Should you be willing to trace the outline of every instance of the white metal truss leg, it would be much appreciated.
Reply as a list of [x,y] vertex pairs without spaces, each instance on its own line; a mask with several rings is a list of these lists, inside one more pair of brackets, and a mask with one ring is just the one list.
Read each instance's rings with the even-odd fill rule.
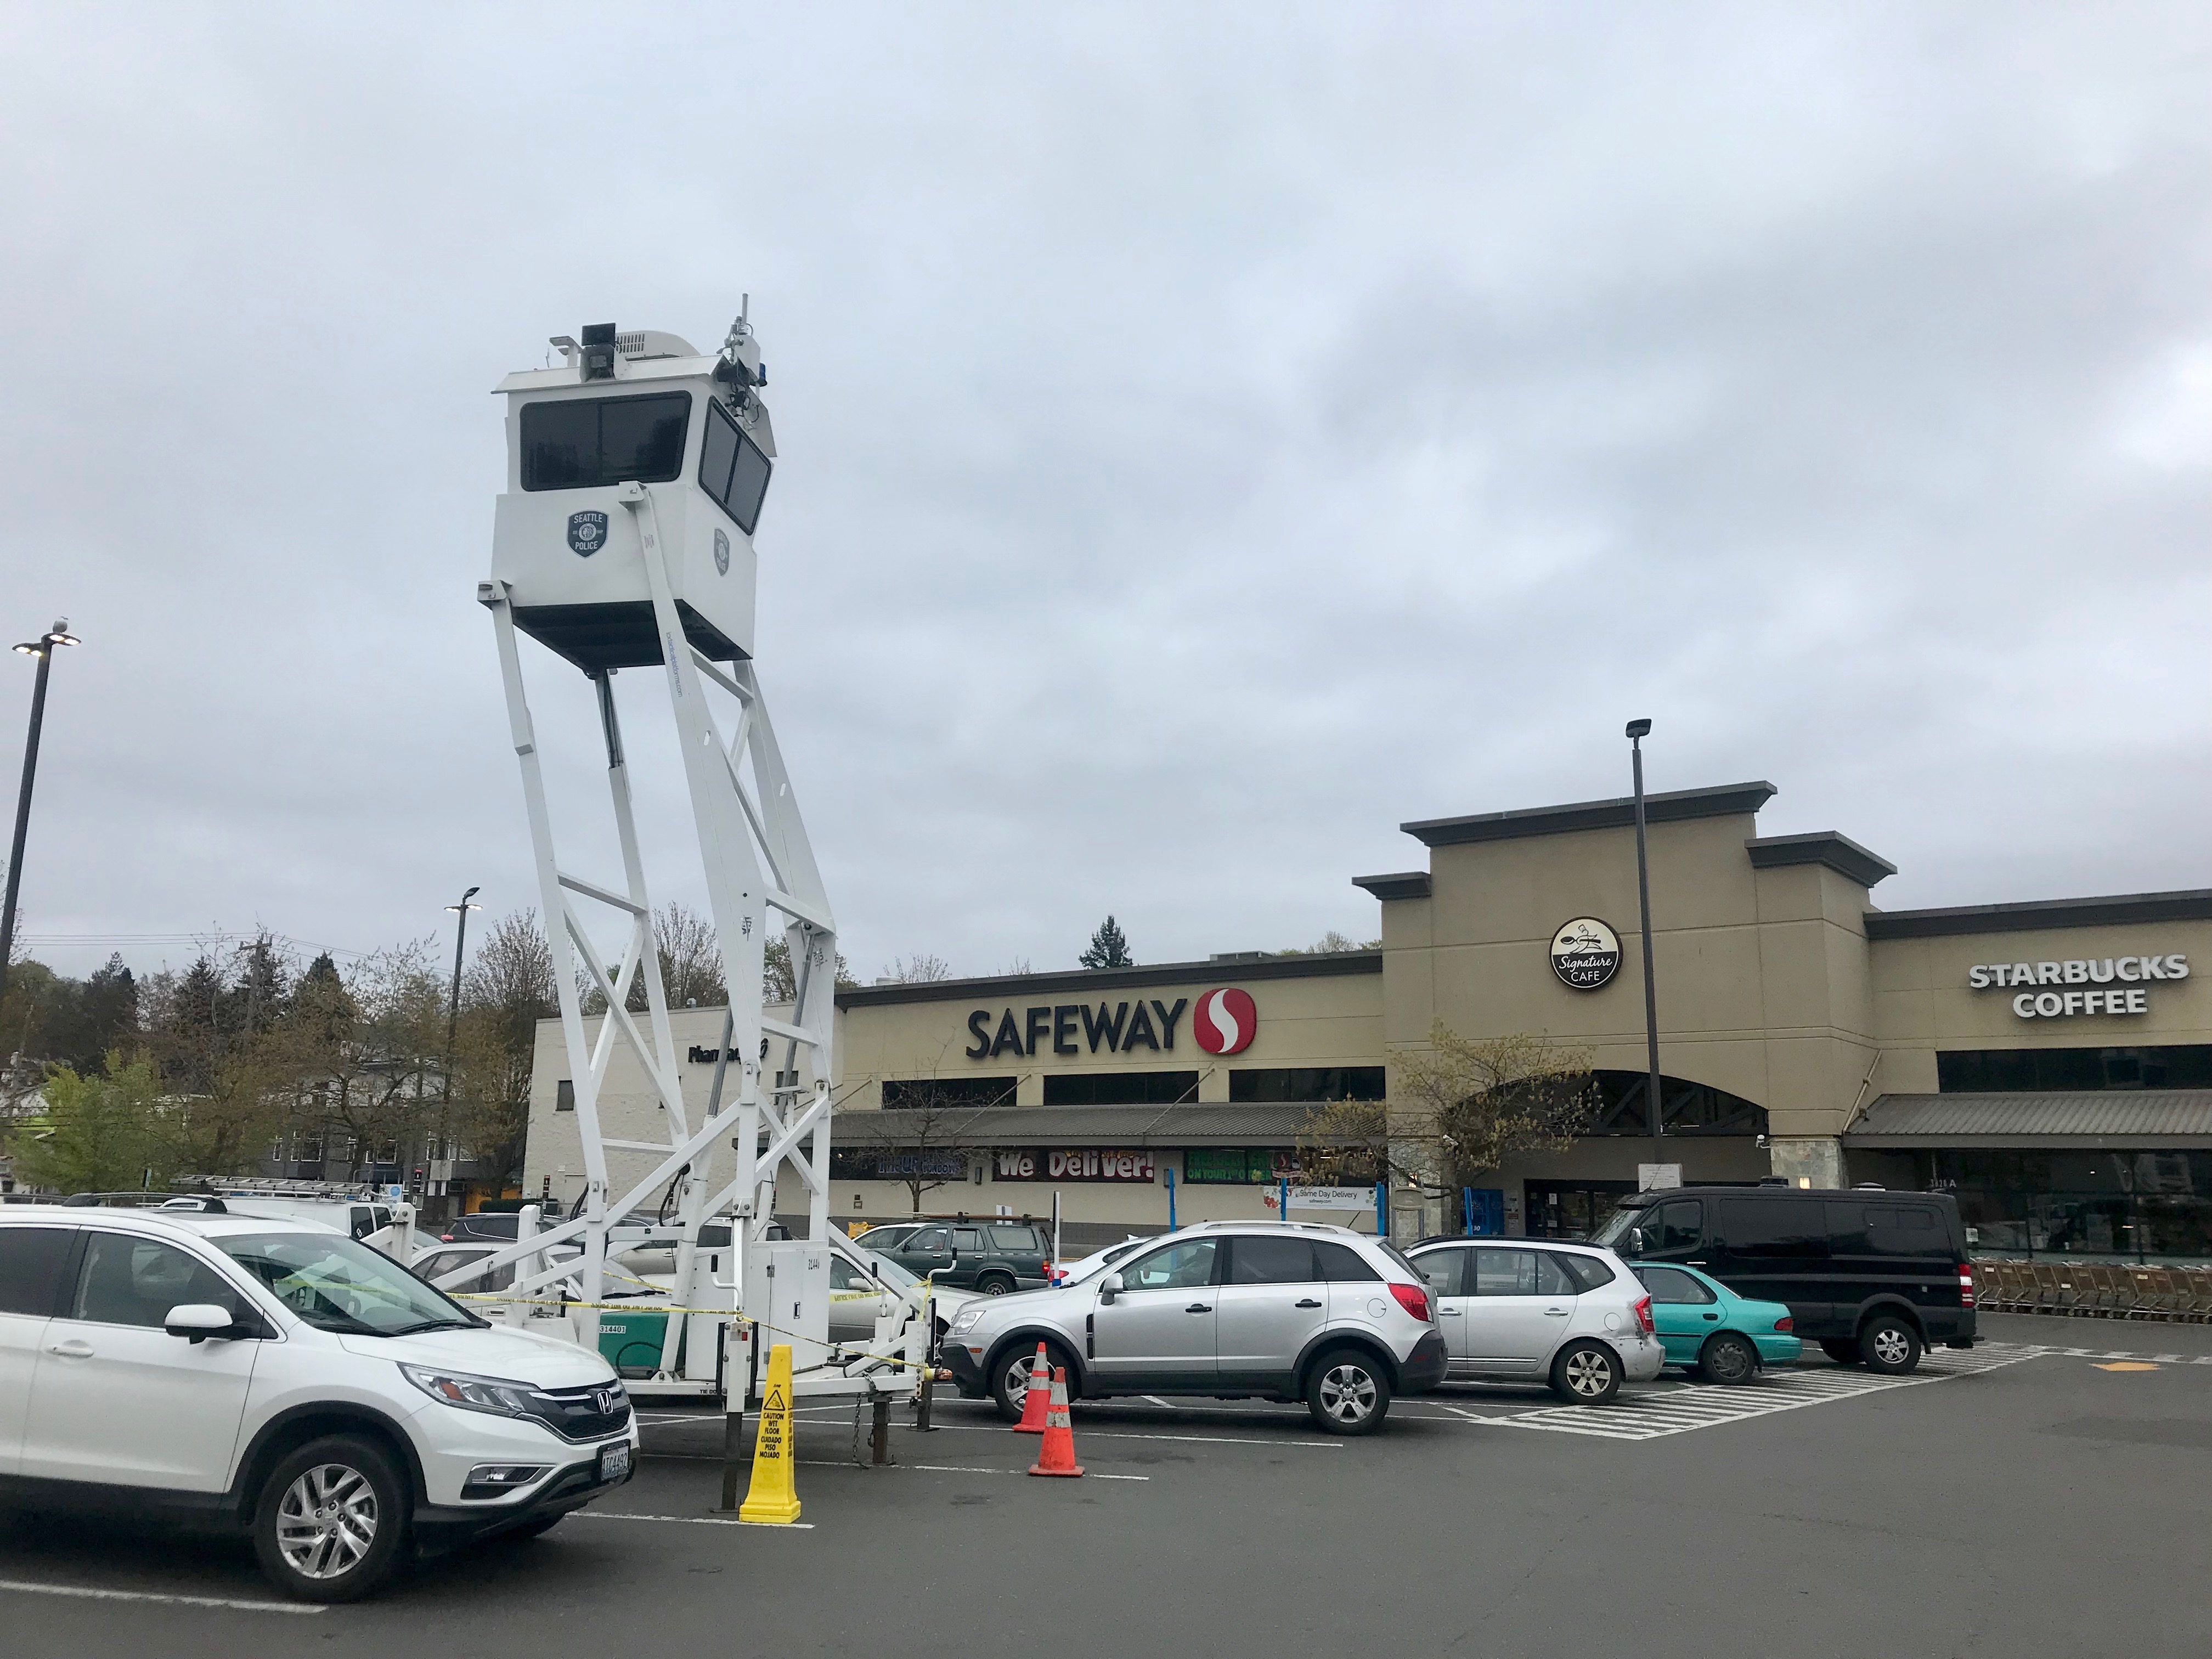
[[[672,1180],[678,1182],[679,1296],[703,1296],[708,1281],[696,1243],[700,1224],[726,1208],[733,1213],[732,1279],[742,1298],[747,1246],[759,1243],[772,1219],[777,1176],[787,1167],[806,1194],[808,1237],[827,1236],[836,938],[834,921],[753,665],[713,663],[690,647],[671,588],[652,489],[632,483],[623,489],[662,641],[665,672],[730,1001],[722,1048],[736,1065],[718,1061],[716,1106],[694,1121],[682,1097],[680,1058],[671,1028],[616,701],[608,672],[592,675],[623,871],[620,884],[598,884],[561,868],[507,584],[482,583],[478,597],[492,611],[556,981],[586,1178],[583,1203],[567,1222],[462,1270],[469,1274],[530,1256],[567,1237],[582,1243],[585,1299],[603,1298],[609,1227]],[[600,1120],[600,1093],[617,1046],[631,1048],[665,1114],[665,1144],[610,1139]],[[780,916],[799,987],[788,1019],[767,1018],[763,1009],[763,946],[771,909]],[[626,915],[629,944],[612,966],[603,959],[574,901],[589,900]],[[609,1149],[658,1152],[651,1172],[617,1194],[607,1168]],[[782,1072],[796,1077],[803,1048],[815,1080],[803,1091],[763,1073],[772,1042],[780,1039]],[[606,1006],[596,1041],[586,1041],[580,985],[587,979]],[[734,735],[726,741],[707,696],[710,684],[736,702]],[[727,1135],[735,1146],[735,1177],[718,1188],[712,1173],[714,1144]],[[514,1285],[522,1296],[574,1269],[544,1267],[542,1257]],[[626,1005],[641,975],[647,1006],[642,1024]],[[662,1370],[673,1366],[676,1322],[672,1322]]]

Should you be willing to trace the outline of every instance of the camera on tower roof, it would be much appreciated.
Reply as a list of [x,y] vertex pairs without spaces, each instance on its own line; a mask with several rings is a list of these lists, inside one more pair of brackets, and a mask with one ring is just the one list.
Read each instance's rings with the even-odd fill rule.
[[653,617],[654,579],[665,580],[689,644],[714,661],[749,659],[753,652],[756,566],[753,542],[776,456],[770,416],[757,391],[767,380],[750,323],[741,315],[719,354],[703,355],[677,335],[594,324],[551,340],[561,362],[508,375],[496,389],[507,398],[507,487],[497,500],[492,578],[507,585],[516,626],[586,672],[661,664],[665,646]]

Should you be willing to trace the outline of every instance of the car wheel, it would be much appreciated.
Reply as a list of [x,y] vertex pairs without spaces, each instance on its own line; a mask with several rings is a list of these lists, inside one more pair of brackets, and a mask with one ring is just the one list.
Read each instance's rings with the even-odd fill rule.
[[1821,1340],[1820,1346],[1825,1353],[1838,1364],[1848,1365],[1860,1364],[1862,1355],[1859,1343],[1855,1340]]
[[1589,1405],[1608,1403],[1618,1395],[1621,1379],[1620,1365],[1615,1355],[1601,1343],[1584,1340],[1570,1344],[1553,1361],[1549,1382],[1556,1395],[1572,1404]]
[[1917,1334],[1900,1316],[1878,1315],[1861,1328],[1858,1346],[1864,1363],[1871,1370],[1884,1375],[1904,1375],[1914,1370],[1923,1352]]
[[980,1294],[994,1297],[1006,1294],[1016,1289],[1015,1281],[1010,1277],[996,1273],[983,1275],[977,1282],[976,1288]]
[[[1008,1346],[993,1366],[992,1395],[1002,1417],[1008,1422],[1018,1422],[1023,1414],[1030,1374],[1036,1364],[1036,1346],[1034,1340]],[[1047,1366],[1061,1368],[1066,1372],[1071,1399],[1074,1398],[1074,1367],[1067,1353],[1056,1344],[1047,1341]]]
[[1379,1364],[1365,1352],[1355,1348],[1338,1348],[1321,1357],[1309,1376],[1305,1398],[1315,1423],[1326,1431],[1347,1437],[1373,1432],[1386,1419],[1391,1398],[1389,1382]]
[[1753,1344],[1740,1334],[1721,1332],[1707,1341],[1701,1351],[1696,1373],[1701,1381],[1727,1386],[1736,1386],[1749,1382],[1756,1374],[1759,1358]]
[[309,1442],[280,1462],[263,1486],[252,1523],[253,1544],[265,1574],[286,1594],[305,1601],[339,1602],[358,1599],[375,1590],[401,1557],[410,1520],[406,1488],[387,1453],[368,1438],[341,1434]]

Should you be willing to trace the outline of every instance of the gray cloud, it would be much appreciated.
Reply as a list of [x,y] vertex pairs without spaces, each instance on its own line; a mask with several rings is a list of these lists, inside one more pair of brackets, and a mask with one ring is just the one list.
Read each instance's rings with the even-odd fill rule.
[[[488,627],[474,603],[501,464],[494,380],[587,319],[714,337],[750,289],[784,456],[762,532],[763,666],[855,965],[936,950],[963,971],[1066,963],[1109,908],[1148,960],[1373,931],[1350,875],[1418,861],[1399,820],[1620,793],[1622,719],[1652,714],[1655,787],[1771,776],[1768,832],[1838,827],[1898,861],[1892,906],[2203,884],[2212,362],[2205,84],[2212,33],[2196,9],[1706,9],[1696,13],[1130,9],[1048,18],[1011,9],[659,15],[564,10],[60,13],[18,16],[18,86],[1,117],[15,394],[0,407],[7,587],[23,631],[66,611],[88,642],[60,663],[25,895],[34,935],[251,927],[359,947],[432,929],[465,884],[502,908],[534,901]],[[668,892],[696,895],[679,854],[688,820],[647,675],[622,682]],[[581,682],[536,665],[542,726],[571,741],[561,799],[595,822],[602,802]]]

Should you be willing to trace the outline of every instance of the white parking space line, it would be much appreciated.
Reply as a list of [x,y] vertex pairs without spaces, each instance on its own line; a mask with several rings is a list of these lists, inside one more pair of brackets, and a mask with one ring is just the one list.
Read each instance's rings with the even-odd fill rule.
[[1729,1389],[1685,1389],[1656,1395],[1623,1394],[1609,1405],[1553,1407],[1481,1419],[1498,1426],[1626,1441],[1650,1440],[1884,1391],[1979,1374],[2038,1356],[2033,1352],[1978,1350],[1947,1352],[1942,1361],[1906,1376],[1887,1376],[1857,1370],[1812,1370]]
[[[1215,1437],[1099,1430],[1076,1425],[1085,1438],[1137,1439],[1210,1443],[1299,1446],[1315,1449],[1345,1449],[1345,1442],[1308,1439],[1278,1439],[1246,1437]],[[935,1425],[938,1431],[956,1431],[1007,1433],[1006,1428],[985,1425],[941,1424]]]
[[[1027,1469],[964,1466],[942,1466],[913,1464],[900,1466],[922,1472],[957,1473],[995,1475],[1027,1475]],[[1085,1477],[1103,1480],[1145,1482],[1152,1480],[1149,1475],[1111,1474],[1089,1471]]]
[[186,1606],[218,1609],[301,1615],[321,1614],[330,1610],[325,1605],[92,1588],[0,1578],[0,1592],[47,1595],[69,1598]]

